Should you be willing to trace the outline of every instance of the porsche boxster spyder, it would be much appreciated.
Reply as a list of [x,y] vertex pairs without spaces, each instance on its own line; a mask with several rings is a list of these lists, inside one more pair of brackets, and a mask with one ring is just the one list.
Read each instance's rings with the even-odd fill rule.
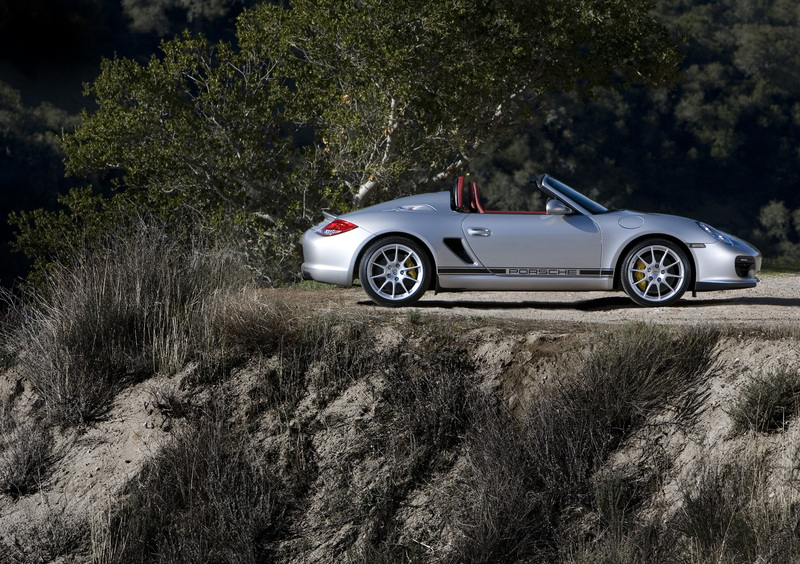
[[417,302],[429,288],[439,292],[462,290],[510,291],[532,291],[621,290],[641,306],[668,306],[680,300],[684,293],[755,287],[761,264],[761,253],[746,242],[703,223],[684,217],[608,209],[550,176],[544,175],[532,180],[531,210],[487,210],[476,184],[460,176],[448,191],[399,198],[339,216],[325,214],[325,219],[302,236],[304,260],[302,272],[304,278],[339,285],[351,285],[357,278],[372,301],[383,306],[405,306]]

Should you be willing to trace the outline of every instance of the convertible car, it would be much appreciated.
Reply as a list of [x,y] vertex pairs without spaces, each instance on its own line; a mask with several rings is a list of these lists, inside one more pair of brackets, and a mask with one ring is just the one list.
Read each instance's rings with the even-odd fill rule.
[[748,243],[695,220],[667,215],[610,210],[548,175],[532,180],[534,197],[529,199],[541,208],[518,211],[485,209],[477,185],[460,176],[449,191],[404,197],[338,216],[325,213],[325,221],[306,232],[302,238],[304,258],[302,269],[303,278],[339,285],[351,285],[357,277],[366,293],[375,303],[386,306],[404,306],[416,303],[429,288],[439,292],[463,290],[509,291],[574,291],[621,290],[641,306],[668,306],[679,300],[684,293],[756,287],[762,255]]

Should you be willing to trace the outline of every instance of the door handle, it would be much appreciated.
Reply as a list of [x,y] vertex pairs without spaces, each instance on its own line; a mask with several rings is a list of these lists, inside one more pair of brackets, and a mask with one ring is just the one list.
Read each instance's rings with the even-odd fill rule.
[[492,233],[490,229],[486,228],[478,227],[473,228],[467,228],[467,232],[470,236],[477,237],[489,237]]

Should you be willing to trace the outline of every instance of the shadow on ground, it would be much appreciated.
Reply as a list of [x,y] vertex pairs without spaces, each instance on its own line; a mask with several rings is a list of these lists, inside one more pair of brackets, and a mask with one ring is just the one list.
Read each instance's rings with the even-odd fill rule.
[[[625,296],[619,297],[606,297],[586,300],[568,301],[543,301],[527,300],[523,301],[475,300],[425,300],[418,302],[411,307],[423,309],[453,309],[457,308],[480,311],[493,310],[544,310],[609,311],[641,308]],[[743,297],[738,298],[704,299],[685,298],[670,308],[687,309],[714,307],[753,306],[762,306],[796,308],[800,308],[800,298]],[[359,305],[376,306],[372,300],[363,300],[358,302]]]

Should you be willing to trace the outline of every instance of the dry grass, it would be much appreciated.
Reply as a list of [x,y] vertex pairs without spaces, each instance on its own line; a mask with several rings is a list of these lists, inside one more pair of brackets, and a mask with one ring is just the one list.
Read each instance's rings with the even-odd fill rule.
[[[713,331],[699,330],[676,332],[650,325],[639,325],[603,334],[577,374],[565,377],[557,387],[534,400],[523,417],[516,417],[495,402],[484,402],[468,435],[469,472],[459,484],[452,506],[460,532],[455,561],[481,563],[513,561],[523,558],[553,559],[565,543],[561,536],[571,529],[574,516],[593,511],[614,522],[624,517],[613,513],[630,510],[646,495],[630,491],[630,483],[594,482],[592,478],[612,451],[649,414],[673,405],[685,410],[686,396],[714,365],[714,350],[718,337]],[[628,482],[657,480],[658,476],[637,476]],[[621,527],[625,519],[613,526]]]
[[78,516],[71,512],[68,507],[58,504],[46,494],[37,493],[39,501],[37,514],[27,514],[7,530],[0,532],[0,536],[5,542],[0,547],[0,561],[4,564],[27,564],[43,562],[86,562],[90,560],[88,540],[90,533],[88,524]]
[[95,532],[96,544],[104,549],[101,561],[125,563],[263,562],[271,553],[270,542],[282,529],[287,500],[281,482],[247,445],[246,438],[226,424],[226,414],[221,402],[211,405],[183,431],[177,433],[173,442],[143,469],[140,476],[129,484],[122,502],[103,531]]
[[9,409],[0,409],[0,493],[6,493],[15,498],[37,492],[55,460],[55,444],[51,430],[42,420],[29,418],[21,420]]
[[782,369],[753,377],[744,388],[729,413],[734,423],[733,434],[739,434],[750,430],[763,433],[783,431],[794,417],[800,406],[800,373],[797,369],[783,368]]
[[769,495],[769,455],[756,447],[739,459],[705,469],[696,487],[687,488],[682,511],[677,514],[671,526],[680,534],[681,553],[686,555],[694,562],[797,562],[800,557],[800,538],[797,530],[800,517],[796,504],[782,496]]
[[27,296],[19,306],[20,318],[14,337],[21,372],[43,400],[49,417],[60,423],[73,424],[83,423],[102,416],[109,407],[113,398],[123,387],[161,371],[174,371],[183,367],[194,355],[204,305],[212,294],[243,283],[244,279],[232,262],[214,254],[208,249],[187,247],[156,228],[144,227],[131,238],[110,241],[106,247],[80,259],[70,268],[55,266],[48,275],[43,293]]

